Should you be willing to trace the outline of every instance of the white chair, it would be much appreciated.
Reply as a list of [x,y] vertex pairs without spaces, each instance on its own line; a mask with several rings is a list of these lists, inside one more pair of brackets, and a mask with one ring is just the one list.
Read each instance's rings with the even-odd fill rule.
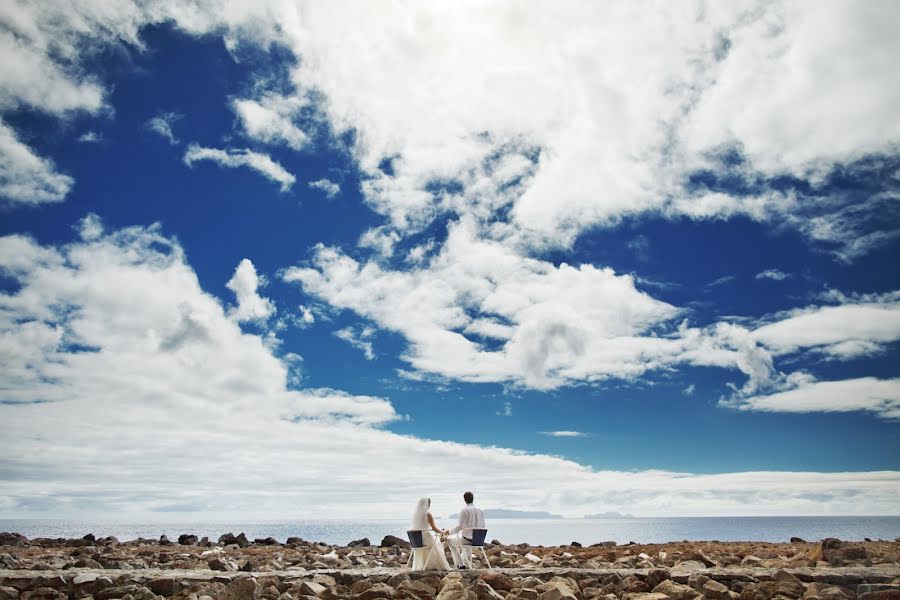
[[[481,554],[488,569],[492,569],[484,547],[484,543],[486,538],[487,529],[472,529],[472,538],[469,543],[461,545],[461,555],[468,568],[472,568],[472,552],[477,549],[481,551]],[[468,541],[465,537],[462,539]]]
[[[414,558],[418,553],[427,552],[425,559],[422,564],[430,564],[432,555],[443,545],[436,543],[436,534],[431,530],[407,530],[407,534],[410,542],[410,554],[406,567],[411,568],[414,564]],[[432,535],[432,543],[429,548],[425,543],[425,535]]]

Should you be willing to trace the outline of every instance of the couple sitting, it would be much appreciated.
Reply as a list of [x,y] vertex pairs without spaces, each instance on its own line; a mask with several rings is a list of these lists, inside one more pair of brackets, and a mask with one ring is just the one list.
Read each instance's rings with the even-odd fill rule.
[[460,512],[458,525],[448,530],[443,530],[437,527],[433,517],[429,510],[431,502],[429,498],[421,498],[418,502],[413,518],[411,530],[423,531],[424,551],[414,552],[412,570],[450,569],[444,550],[442,541],[447,541],[455,564],[458,569],[464,569],[468,561],[464,560],[463,553],[469,549],[464,547],[471,545],[473,537],[473,529],[485,529],[485,521],[483,511],[474,506],[474,494],[465,491],[464,498],[466,505]]

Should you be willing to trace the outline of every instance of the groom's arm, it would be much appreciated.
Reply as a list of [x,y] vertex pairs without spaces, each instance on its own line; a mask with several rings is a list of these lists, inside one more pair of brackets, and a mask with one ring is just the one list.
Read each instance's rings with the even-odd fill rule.
[[449,535],[452,535],[466,528],[464,526],[464,521],[467,520],[468,512],[465,508],[460,512],[458,524],[449,531]]

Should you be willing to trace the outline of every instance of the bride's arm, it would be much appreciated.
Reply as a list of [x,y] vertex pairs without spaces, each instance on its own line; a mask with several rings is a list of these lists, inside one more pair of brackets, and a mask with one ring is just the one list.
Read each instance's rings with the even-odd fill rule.
[[427,513],[427,518],[428,522],[431,527],[436,533],[443,534],[443,531],[436,526],[434,519],[431,513],[429,513],[431,512]]

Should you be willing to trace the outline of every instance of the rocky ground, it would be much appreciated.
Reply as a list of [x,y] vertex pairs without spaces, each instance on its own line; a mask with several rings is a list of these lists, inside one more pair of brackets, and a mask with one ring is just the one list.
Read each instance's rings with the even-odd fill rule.
[[375,546],[364,538],[342,547],[290,538],[283,543],[271,538],[252,540],[226,533],[214,542],[185,534],[176,541],[140,539],[126,542],[89,535],[81,539],[27,539],[17,534],[0,533],[0,599],[58,599],[79,598],[144,600],[166,598],[193,600],[623,600],[900,600],[900,541],[844,542],[832,539],[809,543],[795,538],[791,543],[752,543],[691,542],[617,545],[611,542],[585,547],[575,543],[559,547],[489,544],[486,551],[494,568],[447,572],[411,572],[405,569],[409,553],[408,543],[390,535]]

